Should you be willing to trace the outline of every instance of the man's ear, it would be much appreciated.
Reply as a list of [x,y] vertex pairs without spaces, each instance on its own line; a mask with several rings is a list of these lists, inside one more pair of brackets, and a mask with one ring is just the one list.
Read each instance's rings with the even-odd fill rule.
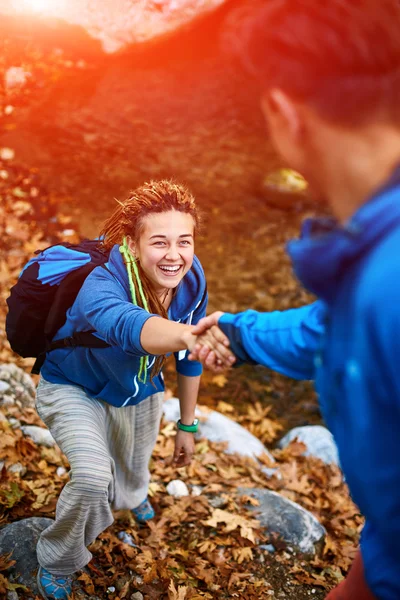
[[292,138],[298,139],[301,134],[302,126],[298,105],[284,92],[279,89],[275,88],[265,93],[261,100],[261,107],[272,134],[274,130],[284,133]]

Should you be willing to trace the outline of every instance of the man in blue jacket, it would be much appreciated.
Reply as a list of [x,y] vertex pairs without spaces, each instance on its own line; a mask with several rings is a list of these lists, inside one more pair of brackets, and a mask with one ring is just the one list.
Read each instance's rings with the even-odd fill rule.
[[[273,143],[286,164],[302,173],[319,195],[327,201],[335,218],[305,222],[301,237],[287,245],[298,279],[320,299],[306,308],[262,314],[250,310],[237,315],[216,313],[199,324],[198,331],[217,324],[228,337],[238,360],[256,362],[296,378],[314,378],[324,418],[335,437],[343,470],[353,497],[366,519],[359,555],[346,581],[328,595],[329,600],[400,600],[400,192],[400,3],[396,0],[271,0],[254,5],[238,36],[246,62],[263,85],[262,105]],[[194,352],[208,365],[215,360],[206,348]]]

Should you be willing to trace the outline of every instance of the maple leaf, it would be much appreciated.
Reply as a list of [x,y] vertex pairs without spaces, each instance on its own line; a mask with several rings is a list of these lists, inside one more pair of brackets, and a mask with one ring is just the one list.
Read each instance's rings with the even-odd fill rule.
[[83,582],[85,590],[88,594],[93,595],[95,594],[95,590],[92,579],[91,578],[88,574],[84,573],[82,573],[78,578],[78,580]]
[[168,600],[185,600],[188,589],[186,586],[179,586],[177,591],[175,587],[173,580],[171,580],[168,589]]
[[213,377],[211,381],[214,384],[221,388],[225,387],[225,386],[228,381],[227,377],[225,375],[221,374]]
[[248,560],[253,560],[253,553],[251,548],[249,547],[245,547],[243,548],[236,548],[232,550],[232,554],[235,560],[240,564]]
[[217,528],[219,523],[224,523],[226,532],[232,531],[238,527],[240,528],[240,535],[244,538],[249,540],[255,544],[254,528],[255,529],[259,528],[259,521],[252,519],[247,519],[241,516],[233,514],[221,509],[215,509],[213,512],[211,517],[202,523],[210,527]]

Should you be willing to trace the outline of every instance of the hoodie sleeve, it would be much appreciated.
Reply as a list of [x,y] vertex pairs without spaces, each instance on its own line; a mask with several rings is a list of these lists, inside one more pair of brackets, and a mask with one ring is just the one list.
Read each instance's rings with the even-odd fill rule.
[[[203,368],[201,363],[197,361],[190,361],[187,359],[189,352],[185,350],[175,354],[176,365],[176,369],[178,373],[186,376],[193,377],[201,375],[203,371]],[[208,302],[208,294],[206,289],[200,302],[186,322],[186,323],[196,325],[199,320],[205,316]]]
[[78,295],[73,307],[84,320],[90,328],[95,330],[109,345],[120,347],[124,352],[137,356],[143,356],[147,354],[140,343],[141,332],[145,322],[150,318],[158,315],[149,314],[146,310],[133,304],[128,300],[125,290],[118,280],[106,269],[98,267],[88,276]]
[[239,360],[239,364],[245,362],[253,364],[260,364],[280,373],[295,379],[314,379],[314,356],[325,328],[326,308],[320,300],[312,304],[298,308],[267,313],[262,313],[252,310],[237,314],[226,313],[220,318],[219,323],[220,328],[229,338],[232,350]]

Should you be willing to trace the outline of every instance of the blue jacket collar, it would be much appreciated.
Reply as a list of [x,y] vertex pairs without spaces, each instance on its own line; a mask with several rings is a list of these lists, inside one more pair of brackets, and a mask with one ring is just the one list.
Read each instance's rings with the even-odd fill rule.
[[288,252],[292,259],[295,273],[305,287],[328,303],[332,303],[335,297],[339,282],[347,270],[348,266],[363,255],[391,230],[400,225],[400,167],[398,167],[389,180],[365,202],[345,225],[340,227],[334,219],[307,219],[303,225],[300,239],[289,242],[288,247]]

